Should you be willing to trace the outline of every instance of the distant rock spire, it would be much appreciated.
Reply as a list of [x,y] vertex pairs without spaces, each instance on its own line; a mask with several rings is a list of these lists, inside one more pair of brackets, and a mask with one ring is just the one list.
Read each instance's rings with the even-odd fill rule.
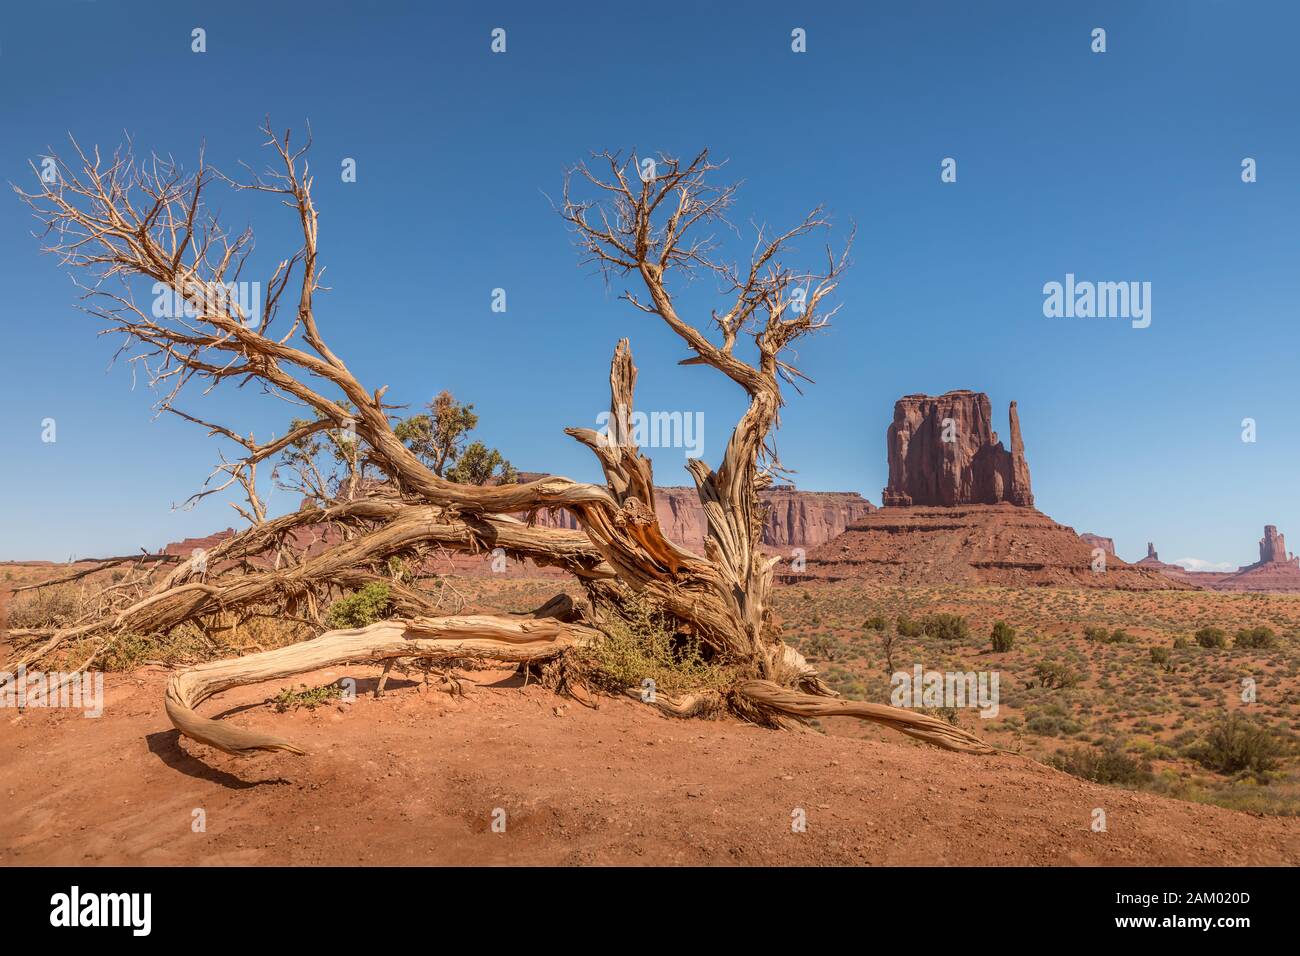
[[1025,455],[1016,401],[1012,400],[1009,407],[1010,435],[1010,444],[1012,479],[1008,497],[1013,504],[1026,507],[1032,507],[1034,502],[1028,465]]
[[1264,536],[1259,542],[1260,563],[1285,563],[1288,559],[1284,536],[1277,531],[1277,527],[1273,525],[1266,525],[1264,529]]

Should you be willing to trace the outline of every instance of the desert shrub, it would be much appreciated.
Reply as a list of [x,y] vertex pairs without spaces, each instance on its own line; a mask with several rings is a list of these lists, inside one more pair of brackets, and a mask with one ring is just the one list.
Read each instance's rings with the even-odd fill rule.
[[300,690],[285,687],[271,701],[276,711],[282,713],[302,708],[312,710],[332,699],[339,698],[342,693],[340,685],[336,683],[308,689],[305,684],[299,684]]
[[929,636],[950,641],[964,639],[969,636],[969,628],[965,619],[959,615],[948,613],[937,613],[925,616],[922,621],[921,625],[923,632]]
[[839,646],[829,635],[819,634],[809,638],[804,642],[803,649],[808,656],[827,661],[834,661],[839,655]]
[[331,605],[328,615],[328,625],[333,628],[354,628],[363,627],[381,620],[391,605],[390,587],[385,583],[373,582],[350,595],[339,599]]
[[924,633],[924,629],[922,624],[904,615],[900,615],[897,619],[896,624],[896,628],[899,636],[911,638],[918,637]]
[[186,622],[162,634],[142,635],[135,633],[120,633],[111,643],[99,661],[99,666],[110,672],[130,671],[150,661],[159,661],[169,664],[191,664],[210,659],[216,646],[196,622]]
[[1121,628],[1116,628],[1109,634],[1108,643],[1135,643],[1137,639]]
[[1123,753],[1118,742],[1112,741],[1101,747],[1087,746],[1075,747],[1050,756],[1045,762],[1049,765],[1070,774],[1096,783],[1135,786],[1141,785],[1152,778],[1150,762],[1140,761]]
[[1101,643],[1107,643],[1109,639],[1109,633],[1106,628],[1097,626],[1090,626],[1084,629],[1084,639],[1090,642]]
[[1173,649],[1184,649],[1191,646],[1191,642],[1184,636],[1177,636],[1173,642]]
[[605,626],[601,636],[577,652],[578,660],[590,674],[594,683],[607,689],[618,692],[630,687],[641,689],[646,679],[653,680],[655,691],[672,694],[691,689],[723,689],[732,679],[732,668],[712,666],[704,660],[699,639],[677,635],[663,611],[648,597],[638,595],[626,600],[624,605],[625,617],[611,619]]
[[1194,637],[1198,645],[1204,648],[1222,648],[1226,646],[1226,632],[1220,628],[1207,626],[1196,631]]
[[1033,670],[1039,686],[1046,689],[1065,689],[1077,685],[1082,677],[1060,661],[1050,660],[1038,662]]
[[1194,742],[1184,752],[1209,769],[1222,774],[1233,774],[1246,771],[1258,774],[1275,769],[1282,752],[1281,744],[1265,727],[1237,712],[1222,712],[1211,725],[1203,738]]
[[12,600],[8,615],[8,626],[15,628],[33,628],[62,627],[74,623],[81,615],[82,602],[80,588],[69,583],[20,593]]
[[389,576],[398,582],[410,584],[415,580],[414,572],[408,562],[397,556],[390,556],[386,562],[386,569]]
[[887,619],[881,615],[875,615],[866,619],[862,625],[863,629],[879,631],[883,632],[887,629],[888,625]]
[[1276,643],[1275,633],[1267,626],[1261,625],[1253,628],[1237,630],[1234,640],[1234,647],[1242,648],[1265,649],[1275,647]]
[[1080,721],[1074,718],[1066,707],[1057,702],[1051,702],[1041,709],[1034,709],[1026,712],[1025,728],[1027,732],[1039,736],[1055,737],[1059,736],[1063,737],[1078,734],[1084,729]]
[[991,633],[992,650],[1000,653],[1009,651],[1013,647],[1016,633],[1014,628],[1003,621],[997,621],[993,626]]
[[1169,665],[1171,658],[1171,649],[1163,647],[1154,647],[1150,649],[1150,659],[1153,664],[1162,665]]

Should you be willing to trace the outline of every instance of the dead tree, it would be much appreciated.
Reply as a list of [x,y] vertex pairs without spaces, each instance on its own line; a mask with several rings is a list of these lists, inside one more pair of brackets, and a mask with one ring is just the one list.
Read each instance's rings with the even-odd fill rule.
[[[739,677],[725,692],[655,700],[664,712],[682,716],[723,705],[744,719],[779,728],[838,713],[872,720],[949,749],[988,754],[992,748],[944,721],[906,710],[838,699],[800,655],[782,641],[771,603],[775,558],[760,550],[763,516],[759,493],[781,469],[770,441],[783,403],[782,387],[804,377],[791,363],[792,344],[825,326],[836,310],[828,306],[849,253],[825,250],[819,267],[798,270],[784,263],[797,242],[829,228],[820,207],[785,233],[760,228],[748,262],[738,266],[718,260],[712,231],[725,228],[737,187],[712,182],[719,168],[704,151],[688,162],[662,155],[652,164],[606,152],[569,170],[557,209],[583,253],[611,279],[632,283],[623,298],[675,334],[690,354],[681,363],[709,367],[734,382],[749,400],[716,467],[694,459],[687,464],[707,517],[703,556],[667,540],[656,518],[652,465],[637,449],[629,424],[637,373],[627,338],[617,342],[610,371],[609,429],[566,429],[596,456],[605,476],[603,486],[558,477],[490,486],[457,484],[429,469],[396,435],[385,389],[364,387],[325,342],[313,308],[321,283],[317,216],[306,152],[265,126],[275,166],[242,182],[226,177],[200,161],[192,173],[156,156],[140,162],[127,147],[107,159],[76,147],[75,163],[58,162],[59,178],[23,195],[45,227],[46,249],[82,277],[85,306],[159,395],[158,406],[236,444],[239,454],[220,463],[207,493],[240,484],[246,492],[248,527],[212,550],[203,571],[182,563],[142,598],[102,618],[50,636],[42,653],[70,638],[158,632],[215,611],[301,596],[325,584],[358,584],[384,560],[435,546],[472,551],[501,548],[512,556],[562,568],[582,582],[585,601],[556,600],[529,616],[432,616],[415,591],[401,597],[396,619],[356,631],[332,631],[298,645],[194,667],[169,683],[166,705],[171,720],[185,735],[231,753],[297,748],[284,741],[232,728],[194,713],[202,699],[231,686],[281,678],[341,661],[473,657],[513,661],[560,660],[615,621],[631,595],[652,600],[674,624]],[[304,435],[330,427],[354,432],[367,460],[385,476],[384,490],[271,519],[257,496],[255,468]],[[303,245],[271,271],[262,315],[249,315],[229,289],[244,278],[253,232],[229,233],[210,210],[206,193],[213,184],[277,196],[297,219]],[[265,442],[180,409],[187,386],[211,389],[227,383],[250,384],[310,412],[310,421]],[[348,538],[314,555],[269,566],[251,560],[284,546],[287,534],[325,520],[348,528]],[[682,317],[673,282],[696,273],[713,278],[724,298],[707,323]],[[161,317],[136,305],[132,283],[173,290],[187,308]],[[516,516],[546,508],[570,511],[579,530],[539,528]]]

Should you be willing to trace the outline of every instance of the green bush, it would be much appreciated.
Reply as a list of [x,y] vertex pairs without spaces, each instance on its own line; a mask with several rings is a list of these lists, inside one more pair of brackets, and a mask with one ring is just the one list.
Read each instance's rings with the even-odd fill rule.
[[1282,749],[1280,743],[1265,727],[1235,711],[1220,714],[1202,739],[1189,746],[1185,753],[1209,769],[1226,775],[1247,771],[1258,774],[1274,769],[1277,765]]
[[969,630],[966,620],[959,615],[948,613],[937,613],[925,616],[922,621],[921,625],[923,632],[929,636],[951,641],[964,639],[969,636]]
[[1111,632],[1108,641],[1110,643],[1135,643],[1137,639],[1121,628],[1117,628]]
[[998,621],[993,625],[991,636],[992,650],[1001,653],[1009,651],[1013,647],[1016,634],[1015,629],[1003,621]]
[[363,627],[381,620],[387,614],[392,602],[388,583],[374,582],[348,596],[335,601],[329,609],[328,622],[331,628],[356,628]]
[[1051,660],[1038,662],[1035,666],[1034,672],[1040,686],[1046,689],[1067,689],[1076,685],[1080,682],[1082,676],[1070,670],[1065,664],[1058,661]]
[[1109,642],[1109,633],[1106,628],[1095,626],[1090,626],[1084,629],[1084,639],[1090,642],[1105,643]]
[[597,685],[618,693],[630,687],[642,691],[646,679],[653,681],[656,692],[672,694],[690,690],[707,689],[722,690],[734,677],[733,668],[711,665],[705,661],[699,639],[676,635],[662,610],[648,596],[638,595],[624,601],[625,617],[613,619],[604,626],[602,635],[576,653]]
[[880,615],[875,615],[866,619],[862,625],[862,629],[873,630],[882,632],[887,629],[888,625],[887,619]]
[[312,710],[328,701],[342,696],[342,690],[339,683],[309,688],[304,684],[300,684],[301,691],[284,687],[272,701],[276,711],[282,713],[295,710],[301,707]]
[[1184,649],[1190,647],[1190,642],[1185,636],[1177,636],[1173,642],[1173,649]]
[[1072,775],[1098,783],[1137,786],[1153,778],[1149,762],[1141,762],[1123,753],[1117,742],[1111,742],[1102,747],[1076,747],[1051,756],[1045,762],[1049,765]]
[[897,631],[900,636],[910,638],[919,637],[925,632],[922,624],[904,615],[900,615],[897,619],[896,626]]
[[1237,630],[1234,640],[1234,647],[1241,648],[1264,649],[1275,647],[1276,643],[1275,635],[1272,629],[1263,625],[1254,628]]
[[1162,665],[1169,665],[1171,658],[1171,649],[1163,647],[1154,647],[1150,649],[1150,658],[1153,664]]
[[1206,626],[1200,629],[1194,635],[1197,644],[1204,648],[1221,648],[1226,647],[1226,632],[1220,628]]

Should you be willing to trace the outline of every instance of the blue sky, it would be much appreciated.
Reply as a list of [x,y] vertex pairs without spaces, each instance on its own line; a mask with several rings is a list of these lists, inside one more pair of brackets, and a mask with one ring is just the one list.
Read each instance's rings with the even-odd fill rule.
[[[1038,506],[1064,524],[1115,537],[1121,557],[1134,558],[1154,539],[1163,558],[1248,564],[1265,522],[1300,540],[1300,436],[1294,409],[1300,238],[1297,7],[1282,3],[709,3],[690,15],[646,5],[313,3],[168,4],[58,1],[12,7],[0,23],[0,175],[30,184],[29,162],[68,136],[110,148],[129,132],[139,147],[193,161],[202,140],[217,167],[264,163],[257,126],[267,112],[278,127],[312,124],[326,283],[317,311],[325,336],[365,384],[417,405],[445,387],[477,406],[481,436],[521,468],[597,478],[591,457],[561,430],[594,422],[607,401],[608,361],[617,338],[632,337],[642,408],[704,412],[707,458],[716,461],[742,403],[736,389],[706,368],[676,366],[685,349],[583,267],[549,202],[567,165],[605,147],[687,154],[707,145],[743,185],[735,218],[786,226],[823,201],[843,234],[854,221],[859,232],[835,327],[800,348],[801,366],[817,383],[786,408],[778,447],[801,488],[860,491],[877,503],[886,475],[884,434],[897,396],[967,387],[988,392],[1004,429],[1007,401],[1018,402]],[[121,553],[236,524],[235,512],[218,500],[175,512],[215,461],[213,444],[193,425],[152,417],[150,396],[78,311],[69,278],[38,249],[25,207],[0,198],[0,449],[0,560]],[[1137,330],[1121,319],[1044,318],[1042,285],[1070,274],[1096,281],[1150,281],[1152,326]],[[234,222],[255,224],[260,262],[292,252],[292,224],[273,201],[231,197],[221,205]],[[290,411],[259,395],[235,394],[190,407],[262,437],[282,428]],[[654,453],[660,483],[687,484],[680,449]],[[507,53],[489,52],[491,28],[507,29]],[[1242,157],[1257,159],[1258,183],[1241,183]],[[207,30],[208,53],[190,52],[192,28]],[[340,182],[342,158],[357,159],[357,183]],[[957,159],[957,183],[940,182],[942,158]],[[41,419],[57,420],[58,442],[41,443]],[[489,311],[494,287],[507,289],[507,313]],[[1091,29],[1107,29],[1107,52],[1091,53]],[[807,53],[790,51],[792,28],[807,30]],[[1244,417],[1257,420],[1258,441],[1240,440]],[[703,286],[688,301],[710,305]]]

